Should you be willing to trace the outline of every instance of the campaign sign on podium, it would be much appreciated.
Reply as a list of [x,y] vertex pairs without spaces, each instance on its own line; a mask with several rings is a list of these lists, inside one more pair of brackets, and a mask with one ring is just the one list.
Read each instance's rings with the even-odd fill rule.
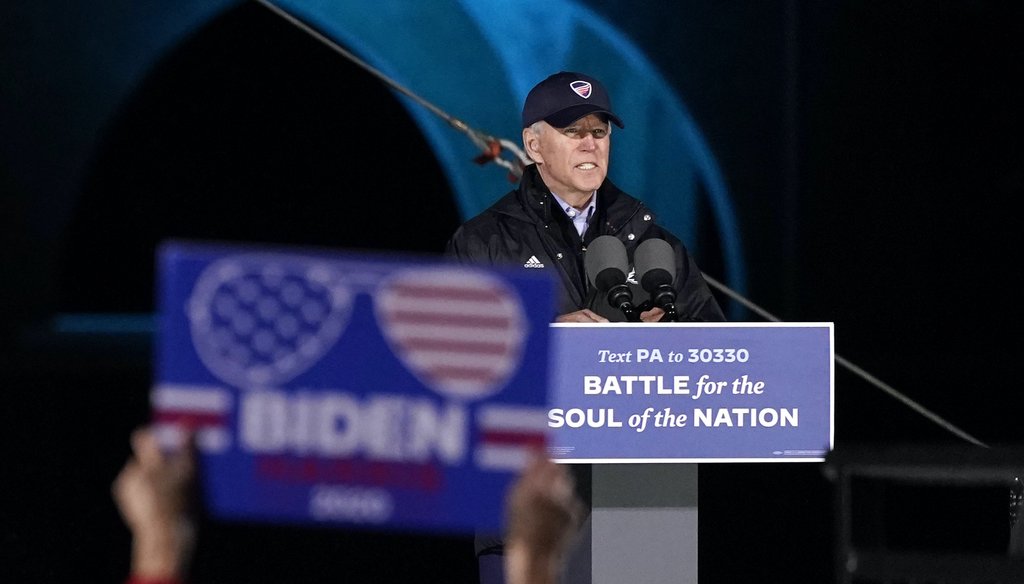
[[523,466],[531,449],[543,445],[546,429],[548,330],[545,318],[553,307],[551,282],[541,274],[468,267],[431,259],[171,242],[159,249],[159,329],[152,401],[154,421],[163,436],[195,428],[201,459],[203,495],[213,517],[299,524],[344,524],[414,531],[463,533],[500,527],[505,489]]
[[565,462],[743,462],[822,461],[833,445],[833,323],[672,323],[640,324],[613,323],[607,324],[552,324],[552,406],[548,415],[550,457]]

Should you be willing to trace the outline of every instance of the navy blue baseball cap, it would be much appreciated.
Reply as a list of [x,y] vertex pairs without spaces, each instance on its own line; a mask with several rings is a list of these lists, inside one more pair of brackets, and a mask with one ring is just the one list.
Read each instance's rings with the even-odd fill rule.
[[597,79],[581,73],[561,71],[548,77],[536,85],[527,95],[522,112],[523,129],[542,120],[557,128],[564,128],[581,118],[591,114],[601,114],[621,128],[625,128],[622,122],[612,111],[610,99],[604,87]]

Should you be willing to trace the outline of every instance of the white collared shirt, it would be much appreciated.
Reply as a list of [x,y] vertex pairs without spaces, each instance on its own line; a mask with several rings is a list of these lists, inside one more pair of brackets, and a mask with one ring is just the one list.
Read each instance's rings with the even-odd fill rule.
[[571,220],[581,238],[585,232],[592,217],[596,209],[596,191],[590,197],[589,205],[581,211],[577,209],[563,200],[552,192],[552,196],[558,203],[560,207]]

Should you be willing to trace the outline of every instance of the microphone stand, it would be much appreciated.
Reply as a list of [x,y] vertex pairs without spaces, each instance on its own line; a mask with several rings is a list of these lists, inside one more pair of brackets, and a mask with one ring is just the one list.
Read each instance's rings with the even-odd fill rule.
[[632,304],[632,294],[627,284],[621,283],[611,287],[608,291],[607,296],[608,303],[622,312],[626,318],[628,322],[641,322],[640,315],[640,310]]
[[649,290],[651,297],[650,301],[653,305],[658,307],[665,311],[665,315],[661,318],[659,322],[681,322],[680,317],[676,310],[675,303],[676,293],[670,284],[662,284],[657,286],[653,290]]

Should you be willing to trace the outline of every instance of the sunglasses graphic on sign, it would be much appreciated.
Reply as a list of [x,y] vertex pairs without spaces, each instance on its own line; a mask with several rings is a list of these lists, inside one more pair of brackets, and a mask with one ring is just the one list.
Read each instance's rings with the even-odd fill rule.
[[466,400],[479,399],[497,393],[517,368],[528,330],[519,296],[496,277],[474,270],[444,267],[402,269],[383,278],[361,277],[340,270],[329,263],[313,259],[267,255],[232,256],[218,260],[205,269],[194,286],[187,308],[192,340],[201,361],[218,379],[240,388],[285,384],[316,364],[334,346],[347,327],[357,293],[369,293],[374,299],[374,312],[378,328],[399,361],[426,386],[447,397]]

